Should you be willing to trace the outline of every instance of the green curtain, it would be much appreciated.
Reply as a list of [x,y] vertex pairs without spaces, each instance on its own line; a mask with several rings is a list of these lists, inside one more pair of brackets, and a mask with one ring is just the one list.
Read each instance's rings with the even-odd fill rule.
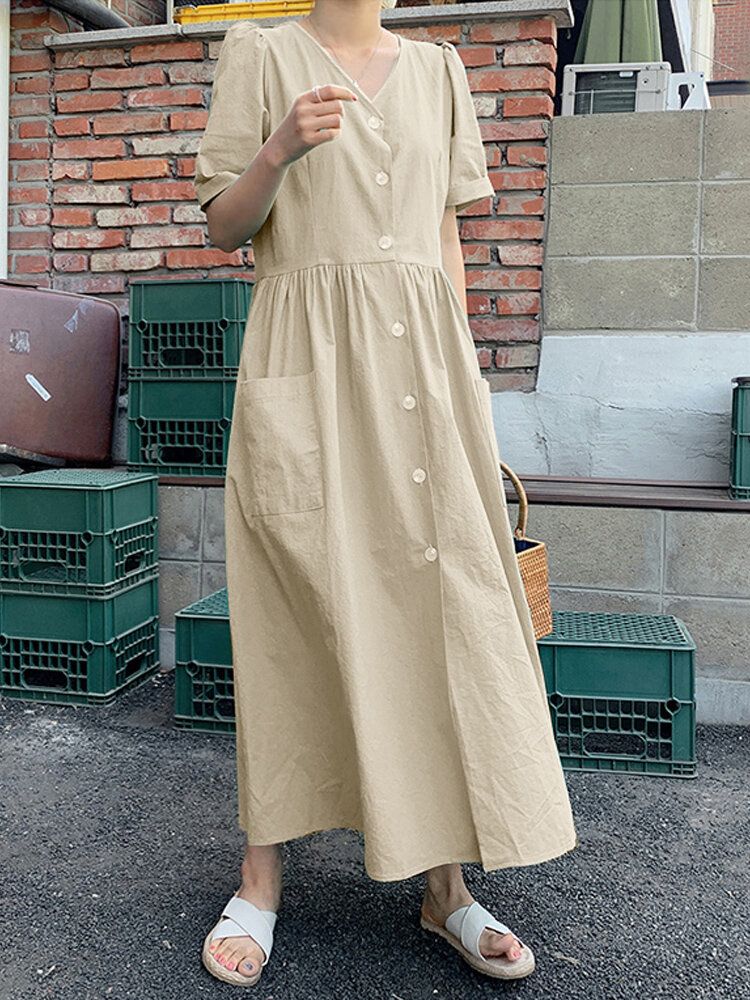
[[573,60],[574,63],[605,63],[662,61],[662,52],[657,5],[657,0],[589,0],[585,13]]

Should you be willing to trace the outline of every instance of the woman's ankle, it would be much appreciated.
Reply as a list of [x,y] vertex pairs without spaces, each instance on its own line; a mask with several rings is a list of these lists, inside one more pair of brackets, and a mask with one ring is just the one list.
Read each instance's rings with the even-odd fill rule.
[[241,864],[242,885],[244,890],[250,890],[257,889],[261,894],[275,898],[279,896],[283,869],[280,845],[247,845],[244,857]]

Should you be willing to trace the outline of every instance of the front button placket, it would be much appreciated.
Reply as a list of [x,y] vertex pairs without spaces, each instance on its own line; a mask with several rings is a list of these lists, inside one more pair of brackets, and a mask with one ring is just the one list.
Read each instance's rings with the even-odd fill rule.
[[[380,220],[383,228],[377,239],[378,247],[383,251],[392,250],[394,243],[392,233],[396,232],[394,194],[392,181],[393,175],[392,151],[383,130],[384,120],[373,112],[365,121],[371,130],[380,132],[378,141],[374,143],[374,148],[380,146],[380,163],[373,173],[375,183],[383,189],[383,194],[378,196],[377,204],[381,207]],[[424,484],[428,477],[427,469],[417,465],[410,473],[412,481],[416,484]],[[417,399],[410,391],[401,397],[401,405],[404,410],[411,411],[417,407]],[[402,338],[406,331],[406,323],[398,319],[394,319],[390,328],[391,334],[397,338]],[[430,543],[422,551],[424,559],[428,562],[436,562],[438,554],[437,548]],[[416,427],[421,439],[420,450],[426,454],[427,446],[423,421],[418,417]],[[432,530],[436,529],[434,509],[428,483],[427,492]],[[416,379],[416,366],[411,352],[412,370],[412,378]]]

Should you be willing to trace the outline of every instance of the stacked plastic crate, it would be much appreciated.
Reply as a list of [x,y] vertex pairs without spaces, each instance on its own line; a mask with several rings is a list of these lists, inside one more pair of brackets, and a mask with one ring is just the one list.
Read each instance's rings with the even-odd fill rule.
[[150,675],[158,667],[158,481],[156,475],[113,470],[69,468],[24,474],[0,479],[0,695],[42,701],[94,704],[112,700],[117,693]]
[[537,640],[561,764],[567,770],[598,770],[677,777],[694,777],[696,773],[695,740],[696,711],[695,692],[695,643],[684,622],[672,615],[564,611],[554,610],[553,632]]
[[236,724],[235,719],[232,650],[228,610],[228,591],[224,588],[178,611],[175,617],[175,725],[180,728],[226,733],[234,733]]
[[218,279],[156,280],[130,283],[128,443],[128,468],[181,477],[224,476],[241,346],[251,298],[251,283],[239,278]]
[[739,376],[731,380],[735,383],[732,395],[731,424],[730,476],[729,494],[735,500],[750,500],[750,376]]

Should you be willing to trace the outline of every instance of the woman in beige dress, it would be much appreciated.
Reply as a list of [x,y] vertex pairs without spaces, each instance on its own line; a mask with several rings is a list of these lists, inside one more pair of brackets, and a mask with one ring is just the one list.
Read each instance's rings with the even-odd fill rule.
[[393,0],[319,0],[308,16],[261,27],[248,20],[231,25],[219,51],[209,116],[196,161],[196,192],[214,244],[230,254],[252,238],[256,278],[237,380],[226,474],[227,583],[234,666],[239,823],[248,836],[240,885],[205,938],[202,961],[215,976],[241,986],[257,983],[271,952],[282,886],[281,842],[317,831],[345,827],[363,832],[365,869],[374,880],[389,881],[425,873],[421,926],[445,939],[475,968],[499,979],[526,976],[535,968],[532,950],[468,892],[460,863],[480,862],[485,871],[542,862],[575,848],[577,838],[551,722],[537,646],[517,564],[500,473],[488,382],[482,378],[467,317],[463,260],[455,212],[494,195],[463,62],[453,44],[398,36],[380,25],[380,10]]

